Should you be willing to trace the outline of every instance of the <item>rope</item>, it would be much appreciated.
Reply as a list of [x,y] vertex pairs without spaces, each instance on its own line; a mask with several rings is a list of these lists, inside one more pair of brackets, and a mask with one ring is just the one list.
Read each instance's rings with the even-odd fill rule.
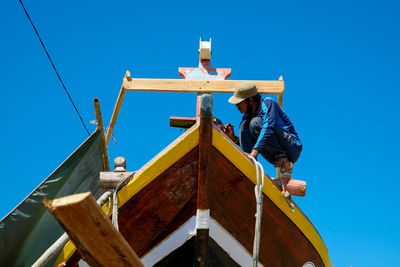
[[[114,145],[117,145],[117,142],[113,133],[112,131],[111,136],[111,138],[113,142]],[[108,132],[110,128],[110,126],[108,126],[105,131],[105,133],[109,133]]]
[[291,195],[290,194],[286,189],[286,188],[284,184],[283,177],[285,173],[282,173],[279,169],[278,176],[279,174],[278,178],[280,179],[282,187],[282,193],[281,191],[282,196],[285,196],[283,197],[287,198]]
[[[255,186],[256,208],[256,212],[255,216],[256,218],[255,229],[255,233],[253,247],[253,267],[258,267],[259,251],[260,246],[261,226],[262,211],[263,201],[263,194],[262,192],[264,184],[264,170],[262,166],[254,157],[250,156],[249,157],[253,162],[256,168],[256,171],[257,183]],[[260,176],[261,173],[261,178]]]
[[[118,198],[117,194],[120,186],[125,182],[125,180],[132,176],[127,176],[120,180],[116,186],[114,191],[113,194],[113,200],[112,219],[112,223],[117,230],[119,231],[118,220]],[[108,212],[107,213],[108,215]]]
[[118,202],[117,191],[118,185],[117,187],[114,191],[113,196],[113,201],[112,218],[112,223],[117,230],[119,231],[118,220]]
[[278,179],[280,179],[281,184],[282,188],[282,190],[281,194],[285,199],[287,203],[291,209],[292,212],[294,212],[294,205],[291,201],[289,197],[290,197],[290,193],[287,190],[287,189],[284,184],[283,177],[283,172],[282,174],[279,167],[278,174],[277,180]]
[[111,193],[108,197],[108,204],[109,202],[108,208],[106,214],[107,217],[111,208],[111,204],[110,206],[111,202]]

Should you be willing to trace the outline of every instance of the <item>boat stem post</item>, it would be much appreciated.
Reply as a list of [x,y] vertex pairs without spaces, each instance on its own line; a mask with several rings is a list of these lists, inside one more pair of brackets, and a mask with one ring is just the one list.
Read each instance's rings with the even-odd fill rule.
[[209,164],[212,145],[212,96],[209,94],[205,94],[198,97],[200,103],[199,138],[199,152],[198,175],[197,204],[196,227],[196,243],[195,262],[195,266],[207,266],[207,259],[209,240],[209,228],[210,212],[209,207],[208,184],[208,180],[210,176]]
[[212,146],[212,96],[208,94],[201,95],[200,119],[199,134],[199,152],[198,187],[198,194],[197,205],[198,209],[209,209],[208,192],[209,164],[209,157]]

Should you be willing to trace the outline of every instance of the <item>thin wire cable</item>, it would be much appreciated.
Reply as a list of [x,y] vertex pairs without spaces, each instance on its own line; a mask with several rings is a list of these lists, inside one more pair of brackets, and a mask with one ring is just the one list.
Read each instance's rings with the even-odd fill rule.
[[83,120],[79,112],[63,82],[51,58],[39,34],[29,15],[22,2],[22,0],[19,0],[20,3],[22,7],[36,34],[49,60],[50,61],[53,68],[67,95],[75,110],[78,115],[80,120],[86,131],[89,136],[90,134],[90,133]]

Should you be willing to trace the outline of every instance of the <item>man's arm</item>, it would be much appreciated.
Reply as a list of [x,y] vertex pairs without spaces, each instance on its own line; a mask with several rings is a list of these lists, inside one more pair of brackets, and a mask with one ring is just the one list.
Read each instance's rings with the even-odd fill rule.
[[221,129],[235,144],[239,145],[239,139],[234,133],[233,127],[232,125],[228,123],[223,126],[221,124]]
[[263,120],[259,135],[257,140],[253,148],[252,153],[254,150],[253,154],[257,153],[258,156],[258,152],[263,150],[268,142],[268,140],[274,133],[271,127],[268,127],[274,125],[273,116],[274,118],[274,112],[276,112],[275,102],[270,98],[266,98],[261,104],[262,105],[262,109],[264,113],[262,120]]

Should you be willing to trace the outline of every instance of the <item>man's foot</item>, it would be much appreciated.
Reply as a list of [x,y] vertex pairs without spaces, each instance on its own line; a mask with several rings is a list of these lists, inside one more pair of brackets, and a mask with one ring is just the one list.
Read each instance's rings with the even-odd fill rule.
[[275,167],[279,167],[281,168],[281,172],[282,176],[290,179],[291,178],[291,174],[293,170],[293,164],[289,161],[287,157],[279,157],[274,164]]

